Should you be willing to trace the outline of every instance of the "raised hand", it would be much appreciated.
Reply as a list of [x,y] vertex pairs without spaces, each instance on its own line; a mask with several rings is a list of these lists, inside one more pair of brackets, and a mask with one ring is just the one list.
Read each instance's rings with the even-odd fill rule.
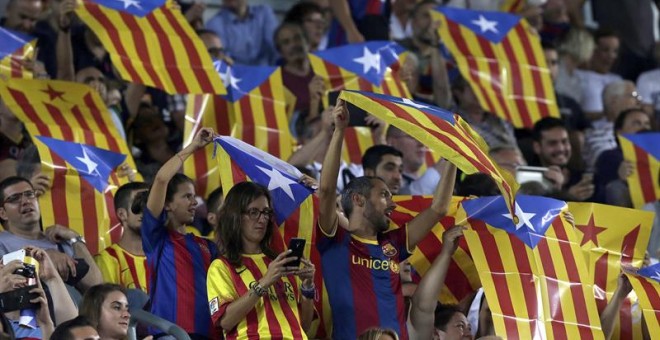
[[276,282],[283,276],[294,274],[298,271],[297,267],[289,267],[286,265],[295,260],[295,257],[289,257],[291,250],[288,250],[278,255],[268,266],[267,272],[262,279],[262,285],[265,289],[270,286]]
[[349,119],[349,113],[345,102],[341,99],[337,99],[337,101],[332,113],[335,129],[339,129],[341,130],[345,129],[348,125]]
[[213,141],[213,139],[217,136],[212,128],[202,128],[195,136],[192,143],[194,145],[196,149],[199,149],[204,147]]
[[454,226],[444,232],[442,237],[443,247],[441,251],[447,253],[445,254],[453,255],[457,249],[460,239],[463,235],[463,231],[467,229],[465,226]]

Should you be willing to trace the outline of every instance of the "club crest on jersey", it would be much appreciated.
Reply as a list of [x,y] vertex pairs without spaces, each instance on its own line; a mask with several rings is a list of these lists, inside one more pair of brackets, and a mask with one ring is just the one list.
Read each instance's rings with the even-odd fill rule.
[[396,248],[389,243],[385,243],[382,247],[383,254],[390,258],[395,256],[397,255],[397,251]]
[[213,299],[209,301],[209,307],[211,316],[219,311],[219,302],[217,297],[214,297]]
[[398,263],[394,261],[391,261],[390,264],[390,270],[395,274],[399,274],[400,270],[400,267]]

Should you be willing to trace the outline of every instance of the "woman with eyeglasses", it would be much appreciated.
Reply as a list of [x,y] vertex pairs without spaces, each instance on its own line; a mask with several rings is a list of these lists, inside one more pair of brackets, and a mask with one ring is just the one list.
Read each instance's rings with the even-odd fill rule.
[[270,248],[271,239],[278,230],[273,218],[273,207],[269,191],[263,186],[250,182],[243,182],[234,186],[227,194],[224,205],[219,212],[219,221],[216,233],[219,245],[222,239],[223,255],[212,263],[207,276],[207,287],[211,316],[214,326],[222,328],[226,338],[246,339],[253,338],[307,339],[305,332],[311,323],[314,309],[313,303],[316,293],[313,281],[315,269],[313,264],[305,258],[301,259],[301,268],[290,265],[296,258],[290,256],[291,250],[278,254]]

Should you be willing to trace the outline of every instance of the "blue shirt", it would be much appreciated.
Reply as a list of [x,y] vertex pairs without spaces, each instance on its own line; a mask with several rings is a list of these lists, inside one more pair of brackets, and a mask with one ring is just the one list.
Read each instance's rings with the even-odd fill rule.
[[164,210],[157,220],[148,209],[144,209],[141,232],[143,248],[147,257],[148,271],[151,276],[149,283],[149,289],[152,305],[151,312],[156,315],[176,324],[183,328],[187,332],[213,338],[219,338],[219,334],[212,326],[207,296],[206,275],[211,262],[218,257],[218,250],[214,243],[206,239],[197,237],[190,233],[185,235],[169,229],[165,226],[167,216]]
[[252,65],[274,65],[276,61],[277,55],[273,36],[278,23],[274,13],[271,7],[264,5],[253,5],[248,7],[246,17],[240,18],[233,12],[223,7],[216,15],[207,22],[206,27],[219,35],[225,48],[230,56],[239,64]]

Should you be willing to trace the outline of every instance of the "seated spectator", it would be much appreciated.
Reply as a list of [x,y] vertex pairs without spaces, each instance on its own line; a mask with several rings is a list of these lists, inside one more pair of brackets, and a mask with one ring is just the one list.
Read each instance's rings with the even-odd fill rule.
[[556,91],[563,95],[571,98],[576,102],[580,103],[582,96],[582,87],[580,75],[578,68],[587,63],[592,56],[595,45],[593,37],[589,31],[583,28],[573,27],[567,33],[558,43],[559,64],[556,79],[554,82]]
[[387,145],[374,145],[366,150],[362,158],[362,163],[364,174],[365,176],[376,177],[380,178],[387,184],[388,188],[392,194],[398,194],[402,184],[402,174],[403,168],[402,159],[403,155],[399,150]]
[[127,337],[130,315],[128,308],[128,302],[126,292],[122,286],[106,283],[92,287],[84,294],[80,309],[80,315],[87,318],[91,324],[98,332],[101,339],[116,340],[122,340]]
[[247,65],[274,65],[276,61],[276,51],[273,39],[273,34],[277,26],[277,20],[272,8],[267,5],[248,5],[248,0],[223,0],[221,10],[206,23],[206,28],[215,32],[223,41],[229,54],[237,63]]
[[8,177],[16,175],[16,167],[25,149],[32,145],[32,141],[22,122],[13,114],[0,97],[0,181]]
[[[60,275],[64,281],[84,291],[88,288],[102,282],[101,274],[85,244],[85,239],[73,230],[61,225],[50,226],[42,232],[40,223],[41,219],[40,209],[33,186],[27,179],[20,177],[10,177],[0,182],[0,219],[6,231],[0,232],[0,256],[30,246],[35,246],[46,250],[56,266]],[[84,267],[88,267],[87,272],[82,272]]]
[[528,165],[523,156],[521,152],[516,146],[508,145],[499,145],[489,149],[489,155],[494,162],[500,167],[515,176],[517,167]]
[[304,33],[309,46],[309,50],[312,52],[319,50],[319,46],[325,35],[327,24],[324,17],[324,13],[320,6],[312,2],[304,1],[294,5],[289,9],[284,18],[284,22],[290,22],[295,23],[302,27]]
[[[290,256],[291,249],[278,254],[270,247],[272,235],[278,232],[273,217],[273,205],[267,188],[252,182],[243,182],[233,186],[226,196],[226,200],[219,214],[219,227],[216,232],[224,242],[217,246],[225,248],[221,258],[214,260],[209,269],[207,283],[209,306],[214,327],[223,329],[225,337],[250,338],[280,338],[307,339],[305,332],[309,330],[314,313],[314,299],[317,295],[313,280],[315,269],[310,260]],[[302,267],[292,266],[291,261],[300,260]]]
[[453,339],[470,338],[472,337],[469,323],[464,313],[454,305],[446,305],[438,304],[434,313],[434,337],[441,339]]
[[370,328],[365,331],[359,335],[358,340],[400,340],[397,334],[394,330],[390,329],[374,328]]
[[146,268],[146,257],[142,247],[141,228],[142,212],[133,212],[132,206],[136,196],[140,194],[144,195],[149,187],[146,183],[138,182],[132,182],[123,185],[115,192],[114,199],[115,214],[122,228],[122,236],[119,242],[113,244],[95,256],[95,260],[103,276],[104,282],[117,284],[125,288],[137,289],[148,292]]
[[83,316],[79,316],[71,320],[61,324],[54,331],[51,338],[53,340],[100,340],[100,336],[89,320]]
[[5,16],[0,22],[0,26],[12,30],[21,32],[27,34],[33,34],[37,21],[38,21],[43,9],[43,4],[42,0],[10,0],[7,2]]
[[141,230],[143,247],[151,274],[149,289],[151,300],[151,312],[156,315],[180,326],[195,339],[208,337],[217,338],[216,330],[212,325],[208,305],[207,292],[198,283],[206,282],[206,275],[211,262],[219,254],[214,243],[186,232],[186,225],[193,222],[197,203],[193,181],[184,175],[177,173],[187,158],[210,143],[215,135],[212,129],[204,128],[199,131],[190,144],[166,162],[156,174],[143,211],[142,225]]

